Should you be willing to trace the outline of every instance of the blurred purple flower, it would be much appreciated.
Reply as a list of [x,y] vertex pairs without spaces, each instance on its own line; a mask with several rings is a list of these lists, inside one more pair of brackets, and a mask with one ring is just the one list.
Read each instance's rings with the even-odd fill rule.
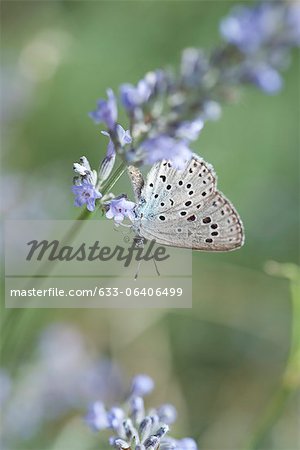
[[105,123],[110,130],[114,130],[116,125],[117,117],[117,107],[115,95],[111,89],[108,89],[107,92],[108,100],[100,99],[97,103],[97,109],[88,115],[97,123],[101,123],[101,122]]
[[275,94],[282,89],[283,82],[282,78],[276,70],[271,67],[267,65],[260,65],[249,70],[248,76],[251,82],[252,82],[263,91],[268,94]]
[[276,7],[270,6],[266,3],[262,3],[253,8],[249,8],[244,6],[239,6],[235,7],[230,15],[222,20],[220,26],[220,30],[223,37],[226,41],[238,47],[242,51],[246,53],[258,51],[259,47],[269,40],[275,37],[279,24],[278,19],[280,19],[276,13]]
[[135,396],[142,397],[149,394],[154,388],[154,383],[153,379],[149,376],[145,374],[140,374],[135,376],[132,380],[131,389],[131,394]]
[[176,139],[167,135],[161,135],[156,137],[147,139],[141,144],[140,148],[144,154],[144,164],[153,164],[157,162],[165,159],[171,161],[174,168],[179,170],[184,168],[187,162],[191,159],[192,153],[185,142],[185,141]]
[[[106,401],[115,401],[118,395],[122,395],[123,391],[122,378],[118,367],[107,358],[94,359],[89,352],[91,348],[86,346],[82,335],[76,328],[64,323],[55,323],[45,329],[40,337],[36,360],[32,361],[32,365],[21,366],[12,384],[9,400],[4,406],[2,419],[4,436],[8,443],[14,442],[33,437],[36,432],[41,432],[43,425],[47,422],[62,417],[67,417],[71,414],[78,414],[78,410],[86,409],[88,404],[100,396]],[[94,413],[94,425],[100,427],[105,425],[105,418],[101,417],[101,406],[89,409],[91,422]],[[11,448],[16,448],[13,444]]]
[[161,421],[169,425],[176,421],[177,416],[177,412],[176,409],[173,405],[169,404],[163,404],[165,405],[161,405],[157,410],[157,413]]
[[190,121],[185,121],[181,122],[176,130],[176,137],[189,141],[193,141],[197,139],[204,125],[203,119],[199,118],[194,119],[196,120]]
[[237,46],[243,53],[254,53],[264,46],[285,45],[300,45],[300,5],[296,3],[272,2],[262,2],[253,7],[237,6],[232,10],[231,14],[222,20],[220,26],[220,30],[221,34],[226,41]]
[[118,224],[123,221],[125,217],[128,217],[131,221],[134,220],[135,216],[133,210],[135,206],[135,203],[128,200],[127,200],[126,196],[122,195],[110,201],[106,206],[107,207],[106,218],[111,219],[113,218],[116,224],[117,223]]
[[72,192],[73,192],[75,196],[75,200],[74,205],[78,207],[80,207],[86,204],[89,211],[94,211],[95,207],[95,200],[102,197],[101,193],[98,192],[93,185],[86,180],[82,180],[82,184],[78,185],[74,185],[72,188]]
[[146,102],[147,102],[152,92],[151,86],[145,79],[141,79],[136,86],[129,84],[125,84],[121,85],[120,90],[120,94],[122,103],[125,108],[130,111],[136,109],[134,108],[139,107]]
[[110,410],[107,414],[108,427],[117,429],[122,423],[124,419],[125,415],[124,411],[120,408],[118,407],[114,407],[110,409]]
[[144,79],[150,88],[151,90],[151,94],[158,92],[160,93],[165,91],[167,87],[168,83],[168,77],[167,73],[163,70],[161,69],[157,69],[157,70],[146,73]]
[[89,427],[95,431],[99,431],[108,428],[109,424],[106,411],[103,403],[101,402],[95,402],[95,403],[91,405],[85,418],[86,423],[90,426]]
[[211,100],[209,100],[204,103],[203,108],[203,116],[204,120],[207,120],[216,121],[221,117],[222,111],[220,104],[218,102]]
[[209,64],[207,59],[204,53],[201,49],[193,48],[187,48],[182,52],[181,65],[181,69],[180,67],[181,75],[185,85],[190,86],[194,86],[199,85],[203,76],[209,68]]
[[[133,448],[137,450],[157,450],[158,448],[162,450],[197,450],[197,446],[194,440],[190,438],[186,438],[181,440],[177,440],[167,436],[169,429],[169,424],[174,422],[176,418],[176,410],[172,405],[166,404],[157,409],[153,409],[145,412],[144,403],[142,396],[151,392],[154,386],[153,380],[147,375],[136,375],[132,381],[130,395],[125,403],[124,408],[116,407],[112,408],[106,416],[108,419],[108,424],[105,428],[111,428],[114,435],[109,438],[109,444],[113,447],[122,450]],[[101,405],[100,412],[101,426],[106,423],[104,406]],[[92,414],[92,420],[88,423],[94,430],[96,427],[95,414]]]

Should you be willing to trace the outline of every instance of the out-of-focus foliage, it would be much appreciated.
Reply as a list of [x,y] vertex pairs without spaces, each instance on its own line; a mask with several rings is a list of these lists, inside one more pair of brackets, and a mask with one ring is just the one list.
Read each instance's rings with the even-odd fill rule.
[[[5,347],[2,356],[2,364],[13,376],[33,366],[39,334],[47,324],[62,320],[72,323],[83,333],[88,343],[87,352],[110,359],[122,368],[126,384],[131,374],[147,372],[157,381],[157,393],[153,395],[153,402],[173,401],[179,412],[177,435],[193,435],[201,447],[211,449],[240,448],[246,436],[255,426],[261,410],[276,387],[284,367],[288,349],[291,317],[288,280],[270,277],[262,268],[267,260],[297,262],[299,217],[298,194],[299,54],[295,51],[290,69],[284,74],[285,86],[281,93],[270,97],[250,88],[224,110],[220,121],[207,124],[193,148],[214,166],[219,176],[219,186],[235,204],[243,219],[246,232],[246,244],[240,251],[229,254],[194,253],[193,310],[114,311],[64,310],[3,311]],[[178,63],[181,50],[189,46],[211,48],[219,41],[218,23],[235,2],[151,2],[107,1],[87,2],[12,2],[6,1],[1,4],[2,17],[1,68],[3,177],[2,202],[8,218],[75,218],[78,211],[74,209],[71,190],[72,162],[86,153],[94,166],[105,153],[107,142],[87,114],[109,86],[113,88],[126,81],[135,83],[146,71]],[[86,430],[78,416],[70,415],[45,426],[33,441],[19,440],[18,449],[49,448],[55,450],[104,448],[100,441]],[[279,450],[297,448],[296,399],[291,399],[268,439],[265,447]],[[30,405],[20,403],[19,414],[30,414]],[[119,183],[119,191],[128,190],[128,182],[125,177]]]

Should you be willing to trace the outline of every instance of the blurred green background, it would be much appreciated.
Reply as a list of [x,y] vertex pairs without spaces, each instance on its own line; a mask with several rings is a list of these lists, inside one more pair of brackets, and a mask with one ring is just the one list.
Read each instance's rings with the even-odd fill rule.
[[[77,328],[86,342],[88,352],[109,357],[119,365],[125,381],[134,373],[147,372],[157,381],[157,390],[152,396],[153,403],[173,402],[180,411],[176,436],[190,435],[198,440],[200,448],[209,450],[239,449],[257,425],[261,412],[278,384],[285,365],[290,339],[291,308],[288,280],[269,276],[264,269],[268,260],[297,263],[299,252],[299,160],[299,53],[294,52],[291,65],[284,75],[285,85],[280,95],[268,96],[252,88],[243,91],[235,105],[225,107],[220,121],[207,124],[193,148],[216,168],[220,188],[235,204],[244,222],[246,233],[246,244],[241,250],[227,254],[195,253],[193,259],[193,310],[139,310],[135,311],[75,310],[3,311],[3,321],[7,323],[2,363],[16,378],[20,377],[24,366],[34,365],[38,336],[46,326],[59,321]],[[211,49],[219,42],[218,23],[236,1],[126,1],[3,1],[1,5],[2,27],[1,51],[2,137],[2,204],[6,218],[76,218],[80,210],[74,208],[71,190],[73,162],[85,154],[95,167],[106,150],[106,141],[87,114],[109,86],[116,90],[122,82],[136,82],[150,69],[179,65],[181,49],[191,46]],[[74,450],[105,448],[104,441],[86,430],[79,416],[70,414],[62,420],[51,421],[34,438],[14,442],[15,448]],[[291,398],[277,423],[261,448],[287,450],[299,449],[298,412],[296,398]],[[116,186],[114,193],[129,192],[129,182],[124,178]]]

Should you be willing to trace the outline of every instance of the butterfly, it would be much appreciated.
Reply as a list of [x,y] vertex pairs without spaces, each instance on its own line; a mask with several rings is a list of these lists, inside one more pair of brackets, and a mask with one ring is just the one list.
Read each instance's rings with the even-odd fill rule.
[[135,216],[133,223],[133,229],[136,234],[136,240],[142,243],[144,239],[153,240],[162,245],[206,251],[228,251],[240,248],[244,242],[244,230],[242,222],[236,210],[232,204],[217,188],[217,177],[213,167],[198,156],[194,154],[183,170],[175,169],[170,161],[165,160],[155,164],[151,169],[145,181],[140,171],[136,167],[130,166],[128,170],[137,204],[134,210]]

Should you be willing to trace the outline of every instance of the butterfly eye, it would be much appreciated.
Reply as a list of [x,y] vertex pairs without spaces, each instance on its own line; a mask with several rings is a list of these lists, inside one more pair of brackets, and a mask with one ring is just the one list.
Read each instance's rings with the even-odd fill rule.
[[218,224],[214,223],[216,224],[212,224],[211,227],[213,229],[217,229],[218,228]]
[[203,223],[207,224],[211,222],[211,218],[210,217],[206,217],[203,219]]
[[212,243],[213,241],[213,239],[209,238],[207,238],[205,242],[208,243]]

